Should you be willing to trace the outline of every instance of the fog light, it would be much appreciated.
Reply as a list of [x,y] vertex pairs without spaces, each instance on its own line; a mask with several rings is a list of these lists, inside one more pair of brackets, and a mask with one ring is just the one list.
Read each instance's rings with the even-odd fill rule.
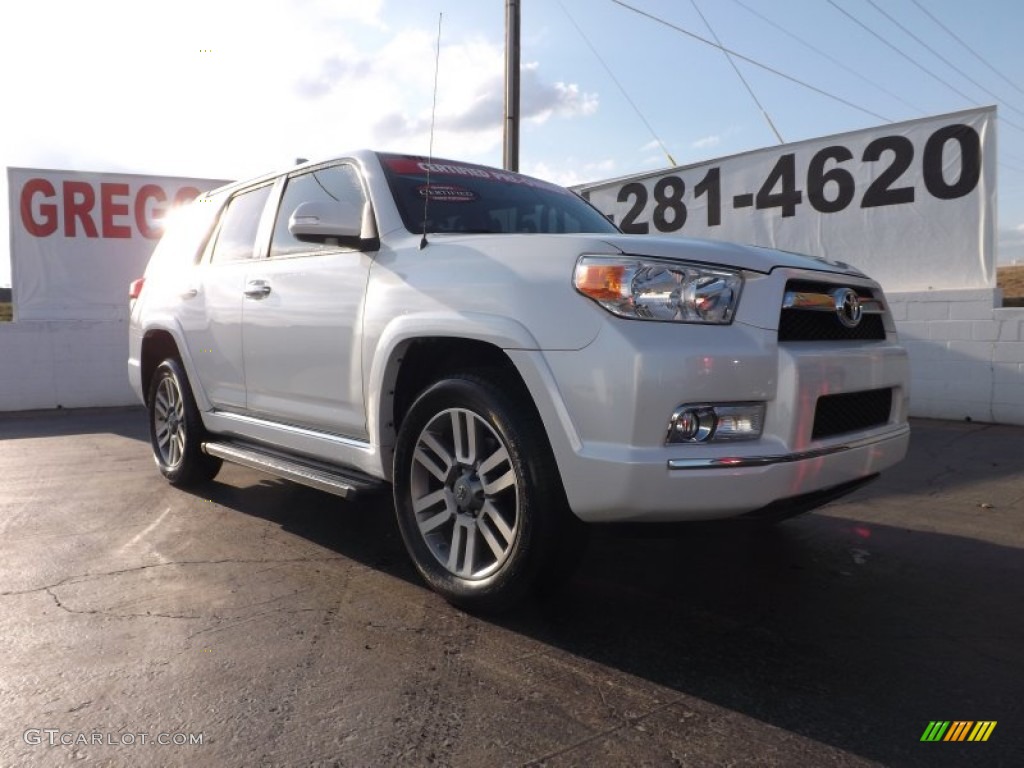
[[684,443],[750,440],[760,437],[763,427],[765,408],[764,403],[742,403],[738,404],[721,404],[682,405],[673,412],[669,425],[666,443]]
[[682,407],[673,413],[669,429],[668,442],[705,442],[711,437],[715,430],[716,418],[712,408],[703,406]]

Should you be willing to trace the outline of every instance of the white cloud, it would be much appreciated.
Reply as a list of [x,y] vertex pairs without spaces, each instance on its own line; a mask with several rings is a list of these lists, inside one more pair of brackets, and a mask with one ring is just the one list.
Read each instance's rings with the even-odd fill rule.
[[670,157],[671,150],[662,145],[658,139],[653,139],[640,148],[640,157],[630,166],[635,170],[654,168],[665,168],[675,165],[679,158]]
[[[275,3],[253,3],[240,0],[179,0],[172,4],[143,3],[136,0],[49,0],[17,4],[16,23],[0,24],[0,102],[7,110],[0,143],[0,166],[43,167],[220,178],[244,178],[289,164],[297,157],[328,157],[359,147],[418,152],[428,151],[437,31],[430,14],[409,11],[417,6],[388,0],[287,0]],[[464,34],[445,38],[441,49],[434,151],[439,155],[474,160],[491,159],[501,143],[504,59],[503,38]],[[585,118],[599,109],[598,96],[530,61],[523,66],[521,117],[526,124]],[[7,241],[6,212],[0,213],[0,243]]]
[[521,88],[521,117],[536,123],[543,123],[553,116],[569,118],[579,116],[590,116],[598,110],[599,102],[596,94],[581,92],[579,86],[574,83],[555,82],[550,84],[542,82],[539,71],[539,64],[532,62],[523,66]]
[[374,75],[370,59],[353,57],[343,58],[335,54],[323,61],[316,72],[311,74],[302,73],[297,79],[294,87],[295,93],[301,97],[313,100],[329,96],[333,90],[346,80],[351,79],[361,80]]
[[[467,148],[477,153],[494,147],[501,143],[504,102],[504,54],[501,46],[478,41],[467,45],[455,45],[443,48],[435,131],[438,143],[464,153]],[[531,62],[522,66],[520,119],[539,125],[554,117],[567,119],[594,114],[598,107],[597,95],[580,92],[578,85],[561,82],[548,83],[541,78],[539,63]],[[394,110],[383,113],[373,124],[375,137],[385,144],[400,140],[420,143],[429,135],[431,116],[428,103],[420,111]],[[459,69],[449,76],[444,62],[456,62]]]
[[635,170],[639,171],[649,169],[667,168],[672,166],[668,157],[662,152],[655,154],[650,154],[643,157],[637,162]]
[[[259,171],[285,151],[289,137],[308,130],[307,116],[291,94],[291,71],[308,71],[318,50],[333,50],[343,55],[353,48],[341,23],[314,24],[308,9],[313,0],[258,5],[230,0],[181,0],[172,6],[109,1],[100,8],[91,3],[50,3],[21,6],[19,25],[5,25],[0,34],[0,64],[6,72],[24,72],[24,61],[30,62],[30,71],[21,77],[5,77],[0,85],[1,103],[20,105],[32,118],[7,125],[3,153],[25,164],[44,164],[52,156],[72,156],[74,167],[96,169],[129,168],[145,172],[222,175],[226,172]],[[369,2],[363,10],[352,2],[341,2],[333,23],[359,16],[370,20],[379,3]],[[50,23],[54,14],[62,19],[59,24]]]
[[309,16],[313,16],[323,23],[355,21],[365,25],[386,29],[388,25],[383,21],[382,15],[384,0],[293,0],[297,11]]
[[718,146],[722,142],[722,137],[718,135],[710,135],[691,142],[691,147],[697,149],[706,149]]
[[578,163],[572,158],[568,158],[563,165],[555,167],[543,162],[535,162],[521,169],[525,173],[567,187],[606,179],[614,175],[616,164],[615,160],[610,158],[602,160],[584,163]]
[[[383,0],[298,0],[257,4],[235,0],[182,0],[162,8],[133,0],[98,0],[94,3],[53,0],[24,6],[18,24],[0,26],[0,68],[11,74],[31,69],[31,76],[4,78],[0,85],[0,103],[19,104],[32,119],[7,121],[1,155],[5,165],[51,166],[219,177],[252,175],[301,158],[332,156],[362,145],[412,152],[428,151],[433,96],[436,31],[411,18],[406,29]],[[473,159],[501,145],[504,84],[504,42],[476,35],[441,43],[434,152]],[[598,111],[598,97],[573,83],[548,78],[536,60],[522,65],[521,120],[534,124],[587,117]],[[61,17],[60,25],[49,24],[54,13]],[[115,17],[119,24],[98,23]]]
[[[10,73],[23,72],[28,61],[32,76],[4,78],[0,85],[0,103],[20,105],[32,119],[8,121],[0,154],[5,164],[221,177],[252,175],[288,163],[297,156],[320,157],[364,146],[423,152],[428,150],[433,92],[436,30],[428,28],[399,28],[381,0],[300,0],[260,5],[233,0],[181,0],[155,16],[152,5],[122,0],[104,0],[102,18],[118,18],[118,24],[99,24],[94,4],[56,1],[28,6],[18,24],[0,28],[0,67]],[[501,145],[504,59],[503,42],[476,36],[442,44],[435,130],[435,151],[472,159]],[[598,109],[598,97],[569,82],[546,78],[537,61],[523,66],[521,118],[533,123],[590,116]],[[59,26],[48,22],[54,13],[62,17]]]

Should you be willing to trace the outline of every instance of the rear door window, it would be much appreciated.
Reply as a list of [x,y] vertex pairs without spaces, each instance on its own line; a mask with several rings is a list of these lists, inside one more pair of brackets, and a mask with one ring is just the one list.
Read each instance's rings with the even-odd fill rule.
[[222,203],[218,198],[202,197],[197,200],[175,209],[168,216],[164,223],[164,232],[150,260],[148,269],[153,272],[178,269],[182,266],[196,264],[202,255]]
[[235,195],[229,203],[222,217],[219,231],[211,259],[215,263],[253,259],[256,238],[262,213],[269,197],[272,187],[267,185],[254,189],[245,191]]

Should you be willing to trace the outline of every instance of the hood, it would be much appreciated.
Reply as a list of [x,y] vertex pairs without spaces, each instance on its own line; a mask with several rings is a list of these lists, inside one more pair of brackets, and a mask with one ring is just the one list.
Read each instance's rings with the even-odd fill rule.
[[788,268],[812,270],[864,277],[863,273],[851,265],[840,262],[833,262],[820,258],[758,246],[733,244],[728,242],[669,236],[623,235],[613,235],[600,239],[628,255],[684,260],[732,267],[766,273],[776,268]]

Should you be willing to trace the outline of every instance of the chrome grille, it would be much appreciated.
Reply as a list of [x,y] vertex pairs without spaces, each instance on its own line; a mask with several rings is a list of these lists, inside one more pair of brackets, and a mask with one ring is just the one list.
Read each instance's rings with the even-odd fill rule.
[[[861,341],[884,340],[886,335],[883,319],[884,305],[868,288],[801,280],[791,280],[787,284],[779,321],[778,341],[783,342],[808,341]],[[853,289],[861,303],[864,312],[856,327],[849,327],[841,322],[835,307],[835,293],[847,288]]]

